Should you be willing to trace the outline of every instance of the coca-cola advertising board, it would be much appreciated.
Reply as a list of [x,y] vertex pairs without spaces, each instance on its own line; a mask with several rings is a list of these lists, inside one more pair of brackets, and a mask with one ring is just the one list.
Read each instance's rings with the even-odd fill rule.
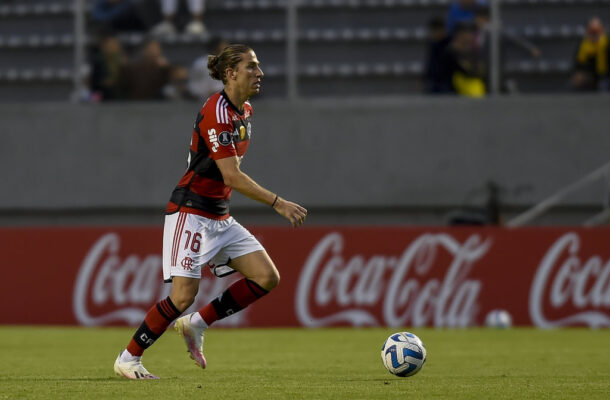
[[[327,326],[412,326],[457,327],[481,325],[490,309],[508,309],[515,324],[543,327],[577,326],[610,327],[610,228],[486,228],[444,227],[424,228],[416,227],[369,227],[249,227],[265,247],[280,271],[281,283],[275,290],[248,308],[222,321],[218,325],[243,327],[286,326],[322,327]],[[162,282],[162,227],[79,227],[75,228],[0,228],[0,243],[3,277],[0,284],[1,305],[0,324],[138,325],[151,305],[169,294],[170,285]],[[237,273],[224,278],[216,278],[206,269],[203,274],[198,299],[191,309],[203,306],[239,277]]]

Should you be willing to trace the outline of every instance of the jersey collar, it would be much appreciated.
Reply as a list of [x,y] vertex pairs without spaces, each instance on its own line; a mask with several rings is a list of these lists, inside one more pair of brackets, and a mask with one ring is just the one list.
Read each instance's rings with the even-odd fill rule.
[[225,99],[230,107],[241,116],[243,117],[245,109],[244,111],[240,111],[231,101],[226,93],[224,89],[220,92]]

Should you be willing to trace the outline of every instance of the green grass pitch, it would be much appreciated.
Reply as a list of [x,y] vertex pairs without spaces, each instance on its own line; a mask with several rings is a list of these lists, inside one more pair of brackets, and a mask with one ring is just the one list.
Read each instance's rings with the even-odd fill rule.
[[112,366],[118,352],[127,342],[135,329],[128,328],[26,327],[0,326],[0,399],[330,399],[610,399],[610,331],[581,329],[538,330],[525,328],[506,330],[468,329],[404,329],[415,333],[425,342],[429,359],[417,375],[407,378],[394,377],[385,370],[380,359],[381,346],[386,337],[400,329],[383,328],[285,329],[210,329],[206,335],[205,353],[209,364],[205,371],[198,368],[188,357],[182,339],[171,329],[144,355],[144,365],[153,373],[162,377],[160,381],[131,381],[114,376]]

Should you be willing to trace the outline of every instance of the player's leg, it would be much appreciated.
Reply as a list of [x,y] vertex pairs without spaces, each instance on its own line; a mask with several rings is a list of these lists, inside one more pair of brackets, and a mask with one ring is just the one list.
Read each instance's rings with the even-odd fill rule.
[[[184,339],[191,358],[202,368],[206,368],[206,360],[203,354],[203,329],[192,325],[190,321],[192,314],[190,314],[178,319],[174,325],[174,328]],[[186,310],[193,302],[197,293],[199,286],[199,279],[195,279],[176,276],[173,280],[172,290],[169,297],[173,301],[181,307],[182,311]]]
[[221,251],[212,259],[211,263],[220,264],[228,264],[232,268],[242,274],[244,278],[234,283],[218,297],[198,311],[193,317],[193,322],[199,324],[205,328],[217,321],[242,310],[265,295],[279,284],[280,275],[273,262],[261,244],[248,230],[233,220],[226,234],[230,239],[223,247]]
[[[234,283],[219,296],[199,311],[200,316],[206,327],[217,321],[242,310],[268,293],[278,285],[280,277],[278,271],[273,262],[265,250],[260,250],[237,257],[229,262],[230,267],[241,273],[245,277]],[[198,320],[197,316],[194,320]]]
[[279,284],[280,278],[278,270],[268,254],[265,250],[259,250],[236,258],[229,263],[231,267],[239,272],[247,279],[255,283],[268,292],[275,288]]
[[230,262],[231,267],[244,275],[242,279],[234,283],[215,299],[196,312],[183,316],[176,321],[175,328],[184,338],[191,357],[202,368],[206,368],[206,361],[203,355],[203,340],[205,330],[213,323],[242,310],[265,295],[279,283],[279,274],[270,258],[264,250],[259,250],[248,254],[240,256]]
[[144,319],[127,346],[119,355],[115,363],[114,369],[116,374],[132,379],[159,379],[147,371],[142,365],[141,358],[145,350],[153,344],[165,331],[170,324],[191,305],[198,291],[201,266],[195,266],[197,258],[191,248],[192,232],[197,232],[198,224],[196,218],[184,213],[177,213],[166,216],[164,229],[163,246],[163,268],[164,280],[173,282],[170,295],[152,306],[148,311]]
[[198,292],[200,280],[199,278],[194,278],[178,276],[174,276],[172,279],[172,287],[170,293],[169,298],[178,310],[182,313],[189,307],[192,305]]
[[[233,220],[218,225],[217,230],[218,234],[214,241],[221,244],[223,248],[211,259],[210,266],[218,267],[227,264],[232,268],[242,274],[244,278],[234,283],[216,298],[198,311],[180,318],[176,323],[177,330],[184,324],[189,327],[189,333],[193,336],[190,340],[197,340],[211,324],[217,321],[242,310],[265,295],[279,283],[279,274],[274,264],[262,246],[254,236],[239,224]],[[187,344],[192,357],[197,360],[199,352],[193,352],[188,339]],[[203,345],[199,350],[203,351]]]
[[152,306],[148,311],[144,320],[139,327],[124,351],[121,352],[116,360],[114,369],[116,374],[122,376],[132,379],[157,379],[159,378],[149,373],[143,366],[141,362],[141,358],[144,351],[154,343],[165,331],[170,324],[185,310],[192,304],[197,293],[199,285],[199,279],[183,277],[174,277],[172,283],[172,288],[169,296]]

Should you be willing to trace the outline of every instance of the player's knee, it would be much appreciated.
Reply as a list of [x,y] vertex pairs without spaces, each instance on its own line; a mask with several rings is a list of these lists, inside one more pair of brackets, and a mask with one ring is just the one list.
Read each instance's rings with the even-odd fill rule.
[[178,296],[178,298],[172,300],[177,309],[183,312],[194,303],[194,296]]
[[174,277],[170,294],[170,298],[176,308],[183,313],[194,301],[199,289],[199,280],[197,279],[180,277]]
[[262,285],[265,289],[269,291],[276,287],[279,284],[280,278],[279,272],[274,268],[267,273],[264,278],[264,285]]
[[268,291],[270,291],[276,287],[279,283],[280,278],[279,273],[275,268],[266,271],[262,273],[260,273],[255,276],[250,278],[252,281],[256,282],[259,286]]
[[189,307],[193,304],[196,295],[189,291],[177,291],[169,295],[174,305],[179,311],[183,312]]

